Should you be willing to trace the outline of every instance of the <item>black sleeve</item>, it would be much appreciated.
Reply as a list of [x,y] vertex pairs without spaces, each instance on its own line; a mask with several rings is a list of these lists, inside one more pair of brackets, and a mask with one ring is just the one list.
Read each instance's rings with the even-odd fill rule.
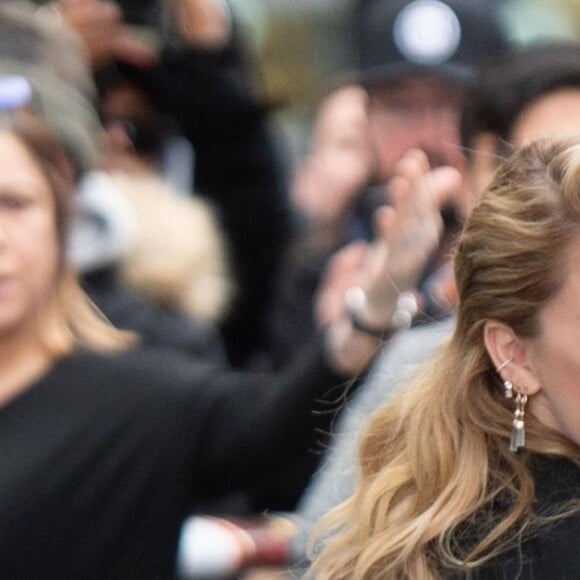
[[251,82],[252,76],[236,38],[222,50],[207,51],[166,48],[156,84],[159,88],[162,107],[173,116],[195,149],[195,190],[208,198],[217,210],[228,239],[235,273],[240,291],[230,317],[224,326],[226,346],[234,363],[241,363],[249,352],[259,346],[263,315],[272,290],[273,277],[284,249],[291,234],[292,220],[287,190],[287,178],[282,150],[272,130],[269,110],[261,103]]
[[[354,382],[338,375],[328,366],[321,339],[309,353],[299,358],[298,363],[282,373],[274,375],[261,375],[236,373],[220,374],[211,379],[207,389],[209,395],[203,414],[203,426],[201,430],[201,446],[195,465],[196,488],[206,497],[215,497],[228,492],[241,489],[251,494],[262,487],[261,479],[273,470],[282,469],[294,460],[303,459],[318,447],[330,430],[338,409],[342,404],[345,391]],[[289,486],[299,486],[299,490],[288,490],[296,495],[306,482],[299,481]]]
[[[217,211],[227,238],[238,290],[233,307],[223,325],[223,332],[230,361],[241,367],[254,352],[263,350],[263,331],[267,305],[271,298],[274,276],[283,251],[292,233],[293,219],[287,188],[288,174],[285,150],[272,127],[270,106],[259,93],[256,84],[258,70],[251,55],[246,53],[245,46],[234,19],[230,41],[223,47],[211,49],[195,48],[179,41],[173,33],[164,38],[159,65],[142,73],[133,69],[131,75],[164,112],[173,120],[194,148],[195,158],[193,189],[210,200]],[[155,0],[118,0],[129,20],[158,26],[162,4]]]
[[312,242],[307,235],[302,239],[297,239],[295,243],[290,244],[290,250],[282,261],[275,286],[274,295],[267,320],[267,346],[270,359],[275,369],[281,369],[294,357],[303,345],[309,343],[317,332],[314,313],[315,305],[315,297],[321,281],[323,273],[332,254],[338,248],[320,247]]

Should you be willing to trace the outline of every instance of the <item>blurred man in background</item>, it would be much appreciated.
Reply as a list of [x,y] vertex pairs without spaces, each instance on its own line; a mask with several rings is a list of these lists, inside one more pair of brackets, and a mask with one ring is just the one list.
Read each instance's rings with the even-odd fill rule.
[[[464,160],[459,141],[459,118],[465,92],[475,79],[479,66],[506,46],[504,34],[494,11],[487,2],[480,0],[361,0],[354,21],[358,50],[358,68],[347,79],[349,86],[340,87],[323,102],[314,132],[314,150],[297,172],[292,197],[303,209],[310,227],[296,244],[283,271],[277,294],[278,300],[272,316],[271,349],[273,359],[278,366],[305,341],[307,337],[329,321],[316,319],[313,312],[313,301],[324,264],[336,249],[355,239],[371,240],[373,236],[373,216],[376,208],[389,202],[389,191],[384,188],[399,161],[410,148],[419,148],[426,153],[432,168],[449,165],[463,171]],[[449,274],[446,257],[449,245],[466,211],[464,198],[458,196],[443,211],[447,234],[419,280],[413,280],[422,317],[447,316],[452,308],[445,291]]]

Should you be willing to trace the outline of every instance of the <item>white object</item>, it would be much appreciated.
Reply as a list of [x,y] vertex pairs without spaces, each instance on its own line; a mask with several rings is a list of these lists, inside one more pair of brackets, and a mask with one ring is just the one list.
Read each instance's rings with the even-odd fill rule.
[[206,517],[191,517],[183,524],[178,551],[178,571],[181,578],[210,578],[215,576],[219,577],[239,570],[244,557],[244,542],[253,542],[242,529],[225,526],[222,519]]
[[461,40],[461,28],[459,20],[454,11],[446,4],[437,0],[417,0],[404,7],[396,17],[393,27],[393,34],[395,43],[400,52],[410,61],[424,65],[434,65],[442,63],[451,58],[458,48]]

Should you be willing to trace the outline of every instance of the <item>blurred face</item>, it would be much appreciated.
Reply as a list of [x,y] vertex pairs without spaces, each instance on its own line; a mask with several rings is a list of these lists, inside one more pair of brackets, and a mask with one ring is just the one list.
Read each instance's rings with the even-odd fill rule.
[[463,95],[463,89],[433,77],[418,77],[369,88],[369,103],[368,107],[371,137],[377,160],[380,179],[385,183],[392,173],[395,165],[408,150],[415,147],[422,149],[428,155],[432,168],[448,164],[463,171],[463,157],[459,143],[459,121]]
[[331,221],[342,215],[355,200],[357,192],[368,182],[373,166],[372,150],[370,145],[366,104],[367,92],[359,86],[346,86],[335,91],[322,102],[318,112],[314,129],[311,154],[298,167],[293,177],[292,190],[293,203],[307,213],[324,221]]
[[366,106],[367,100],[366,91],[359,86],[348,86],[336,91],[324,101],[320,110],[313,137],[313,151],[320,163],[327,163],[332,172],[337,172],[341,176],[337,178],[342,183],[347,183],[351,189],[359,188],[366,182],[373,161],[371,145],[369,141],[369,130]]
[[564,434],[580,445],[580,260],[580,236],[573,243],[568,259],[567,278],[562,289],[540,313],[541,331],[539,336],[529,341],[529,357],[536,380],[541,389],[539,393],[530,398],[529,407],[536,417],[549,426]]
[[102,159],[102,164],[106,170],[127,172],[131,173],[157,169],[157,162],[155,155],[140,150],[144,137],[148,142],[157,137],[154,132],[157,120],[155,108],[148,97],[142,91],[128,83],[126,83],[109,90],[102,99],[100,111],[105,132],[104,147]]
[[55,207],[50,185],[40,168],[24,144],[12,134],[6,131],[0,131],[0,339],[34,329],[34,323],[49,301],[58,267],[59,255],[59,246],[55,220]]
[[[566,137],[580,134],[580,89],[561,89],[540,97],[524,108],[515,121],[510,138],[510,142],[516,150],[532,140],[547,137]],[[468,177],[472,194],[467,200],[469,204],[467,211],[471,209],[478,197],[489,184],[497,169],[500,159],[498,152],[500,144],[497,137],[490,133],[483,133],[476,136],[471,146],[473,153],[469,165]]]
[[580,134],[580,88],[569,88],[555,91],[537,99],[523,109],[517,119],[512,131],[511,142],[517,148],[533,140],[544,137],[565,137]]

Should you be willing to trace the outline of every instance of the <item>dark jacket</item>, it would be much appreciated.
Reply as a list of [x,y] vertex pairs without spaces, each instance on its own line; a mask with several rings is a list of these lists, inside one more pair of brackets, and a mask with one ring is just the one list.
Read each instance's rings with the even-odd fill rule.
[[[175,42],[176,33],[167,32],[159,65],[152,70],[142,71],[125,66],[118,69],[153,97],[159,109],[173,119],[180,130],[193,146],[195,154],[194,190],[209,199],[216,210],[226,235],[239,290],[230,315],[223,326],[226,348],[232,363],[242,366],[254,352],[264,349],[263,327],[276,271],[292,230],[292,218],[288,196],[285,151],[274,134],[269,107],[259,95],[253,65],[237,32],[234,21],[234,31],[228,44],[220,49],[197,49]],[[157,0],[149,0],[143,3],[132,0],[117,0],[129,20],[155,27],[160,27],[161,3]]]
[[0,473],[0,555],[3,578],[77,580],[140,580],[173,578],[181,522],[203,502],[234,489],[252,490],[268,470],[282,468],[278,458],[305,452],[317,443],[317,429],[327,429],[331,414],[314,414],[331,385],[340,381],[327,367],[319,351],[288,373],[272,378],[228,373],[167,352],[137,350],[114,355],[79,352],[59,360],[49,372],[0,409],[1,468]]
[[[573,514],[542,525],[536,524],[524,532],[518,545],[500,555],[471,573],[452,577],[468,580],[574,580],[580,578],[580,553],[578,541],[580,530],[580,513],[577,509]],[[532,456],[530,460],[536,488],[536,496],[533,509],[535,513],[541,515],[553,515],[580,499],[580,467],[569,460],[536,456]]]

